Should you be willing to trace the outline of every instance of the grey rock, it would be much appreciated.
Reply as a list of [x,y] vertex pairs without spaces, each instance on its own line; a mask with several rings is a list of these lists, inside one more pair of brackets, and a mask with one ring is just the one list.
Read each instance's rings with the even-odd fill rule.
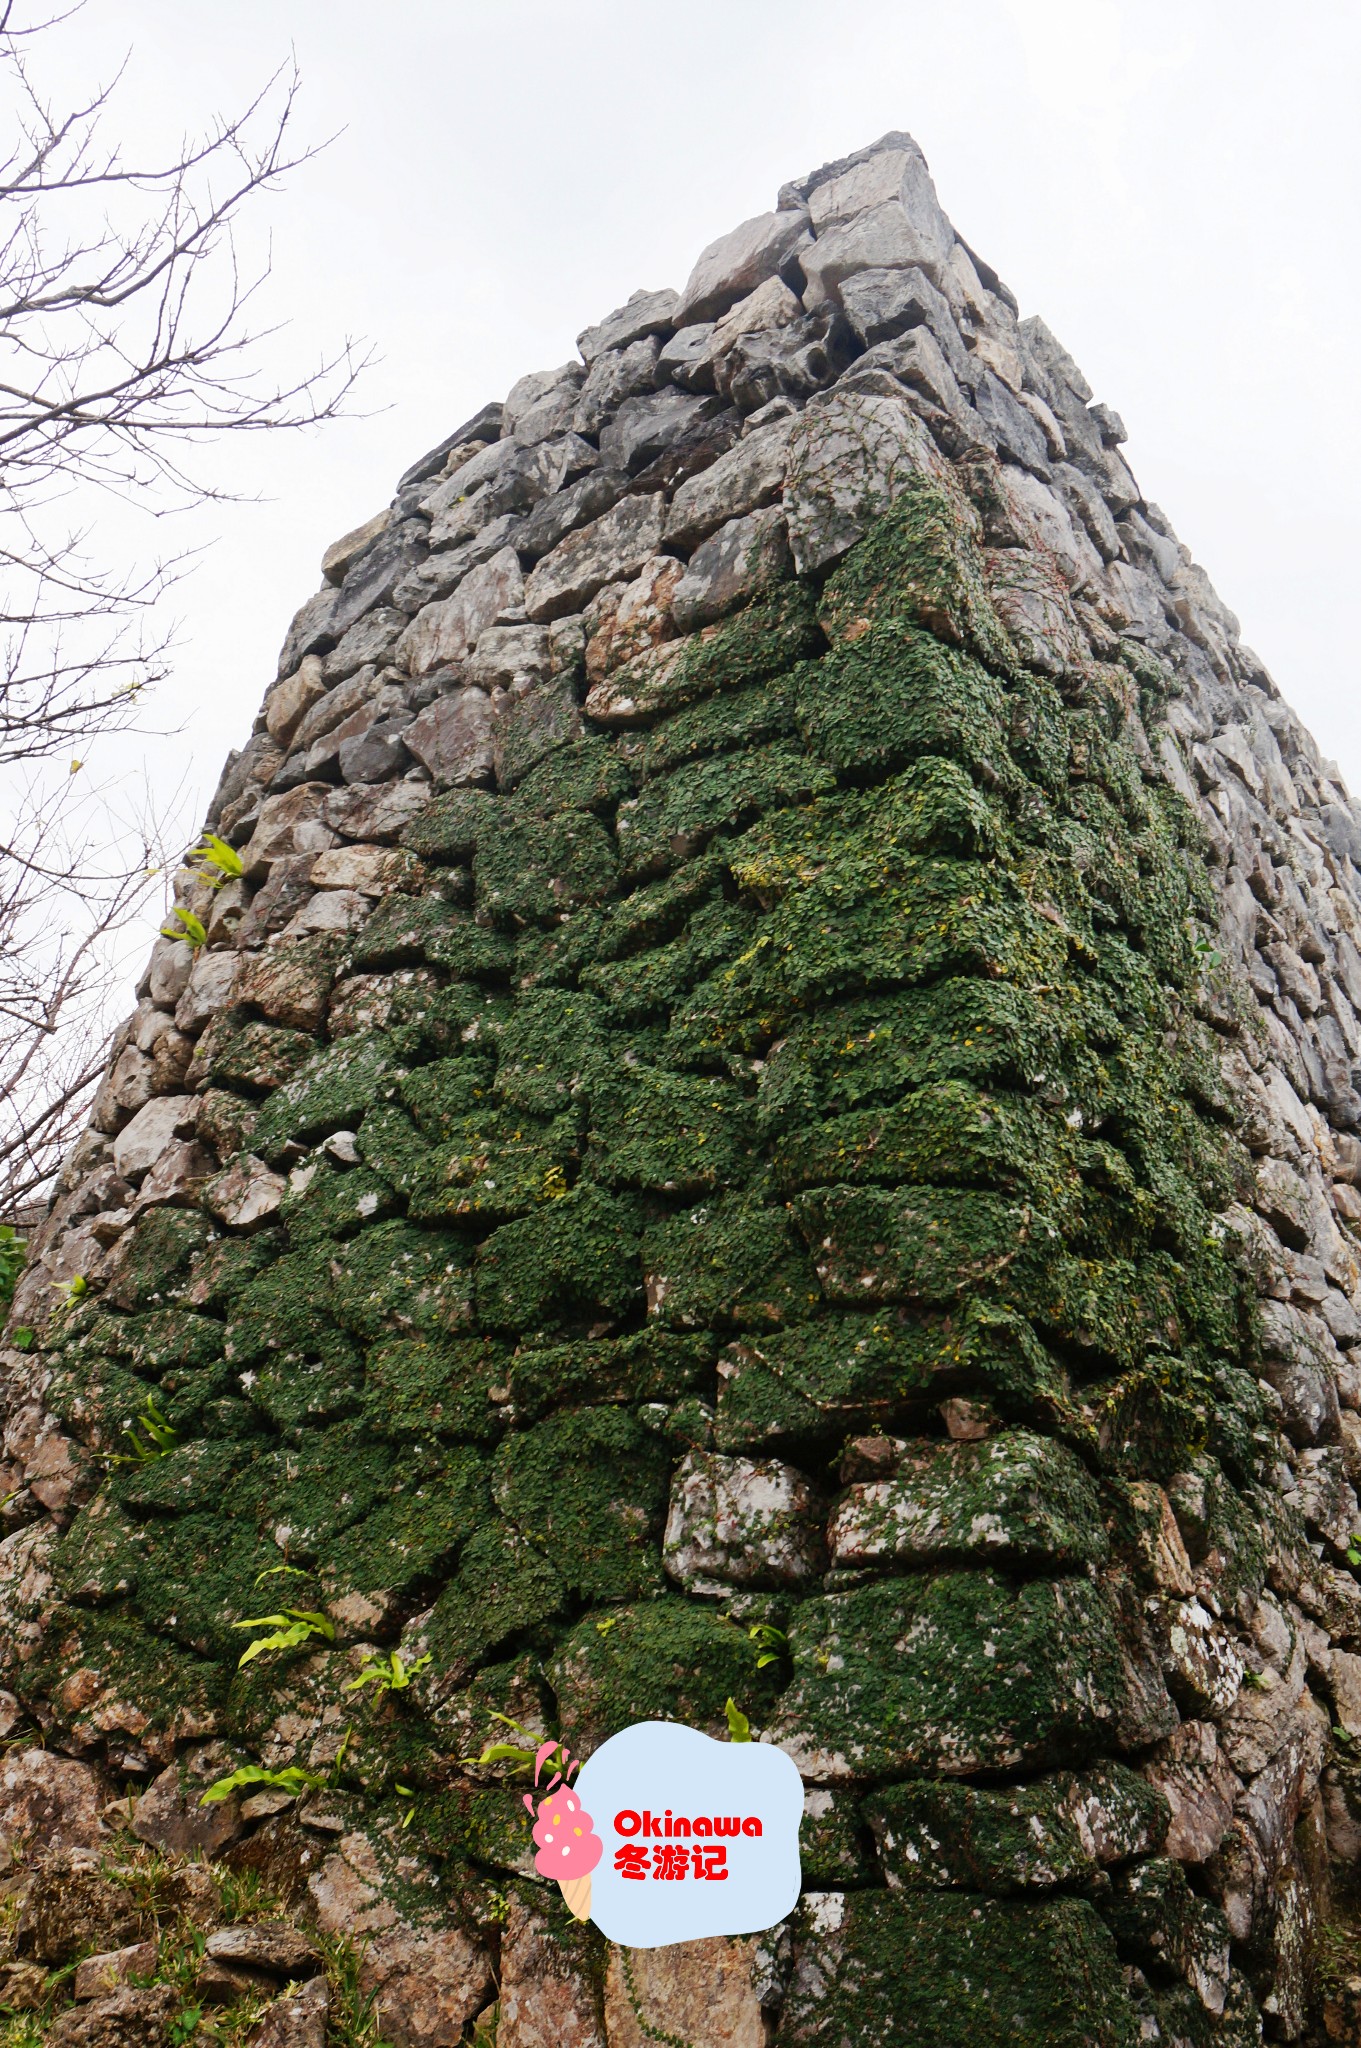
[[487,693],[470,685],[436,701],[405,730],[404,741],[411,754],[425,767],[438,787],[462,787],[488,782],[494,773],[493,715]]
[[630,489],[630,481],[625,471],[602,467],[589,472],[569,487],[543,501],[518,527],[513,541],[520,558],[532,563],[549,553],[571,532],[601,516]]
[[513,438],[522,447],[529,447],[564,431],[569,423],[585,373],[581,363],[569,363],[550,371],[529,374],[517,381],[505,400],[501,429],[502,438]]
[[797,403],[840,378],[859,354],[860,344],[838,308],[827,306],[792,324],[772,330],[747,331],[715,366],[718,385],[743,411],[754,412],[780,397]]
[[187,942],[159,938],[153,948],[149,972],[149,990],[152,1000],[162,1007],[172,1009],[187,985],[195,963],[194,951]]
[[622,350],[642,338],[666,332],[671,328],[679,301],[676,291],[665,289],[658,291],[638,290],[624,305],[598,324],[583,331],[577,338],[577,344],[585,364],[593,367],[598,358],[608,351]]
[[426,552],[428,529],[424,520],[410,519],[387,527],[349,567],[340,588],[340,599],[331,616],[331,629],[344,636],[367,613],[392,604],[395,590],[406,574],[418,564]]
[[248,2038],[250,2048],[325,2048],[330,2005],[329,1985],[325,1976],[315,1976],[290,1995],[274,2000]]
[[682,327],[661,349],[656,360],[656,372],[659,378],[667,377],[689,390],[701,391],[713,389],[712,351],[711,344],[715,323],[707,320]]
[[746,435],[708,468],[684,482],[676,492],[666,520],[665,540],[688,549],[727,520],[753,511],[777,497],[784,486],[792,422],[785,419]]
[[404,828],[424,808],[432,793],[429,782],[409,778],[395,782],[389,781],[329,791],[324,801],[323,814],[326,824],[343,838],[361,841],[386,843],[396,840]]
[[435,476],[442,470],[450,453],[473,440],[493,440],[499,436],[504,408],[498,403],[492,403],[483,408],[405,471],[397,482],[399,492]]
[[588,600],[608,582],[627,580],[660,546],[665,501],[660,493],[627,497],[602,516],[567,536],[554,550],[537,564],[524,589],[524,607],[530,619],[541,624],[582,609]]
[[439,667],[463,662],[483,632],[507,612],[518,608],[524,601],[525,589],[517,553],[508,547],[469,572],[452,596],[439,604],[426,607],[408,626],[396,648],[397,657],[413,676],[420,677]]
[[239,964],[233,951],[204,949],[197,956],[193,970],[175,1011],[175,1025],[179,1031],[192,1034],[201,1030],[218,1010],[230,1004]]
[[54,2020],[46,2039],[57,2048],[161,2048],[169,2038],[169,2025],[178,2001],[174,1989],[165,1983],[143,1987],[123,1986],[109,1996],[69,2010]]
[[344,634],[334,649],[323,658],[323,678],[329,686],[334,686],[366,666],[381,667],[393,653],[408,623],[406,614],[394,608],[381,607],[364,616]]
[[[100,1814],[110,1790],[92,1765],[37,1748],[28,1750],[10,1749],[0,1760],[0,1839],[29,1838],[43,1845],[44,1850],[90,1850],[102,1841]],[[17,1540],[31,1552],[34,1540],[19,1533]]]
[[373,722],[364,732],[346,738],[339,747],[338,764],[342,780],[347,783],[368,784],[400,776],[411,761],[403,740],[403,732],[412,721],[412,713],[404,711],[398,717]]
[[517,1889],[511,1892],[502,1940],[497,2048],[606,2048],[606,2039],[590,1973],[568,1950],[541,1904]]
[[174,1855],[216,1857],[243,1832],[237,1795],[206,1806],[200,1803],[208,1784],[231,1769],[231,1758],[222,1746],[214,1744],[189,1752],[181,1761],[160,1772],[133,1805],[131,1827],[138,1840]]
[[826,1568],[826,1551],[822,1533],[825,1505],[810,1480],[789,1465],[691,1451],[682,1462],[673,1481],[663,1554],[665,1570],[691,1593],[725,1593],[734,1586],[788,1587],[804,1583]]
[[852,329],[867,346],[924,327],[933,335],[958,379],[967,377],[967,355],[946,298],[921,268],[913,266],[903,269],[865,270],[846,280],[841,290],[841,304]]
[[717,396],[689,393],[670,387],[628,398],[600,436],[601,461],[607,467],[635,474],[659,457],[699,423],[710,418],[721,409]]
[[496,693],[493,699],[493,759],[498,787],[513,790],[536,763],[561,745],[570,744],[581,737],[583,728],[571,673],[515,684]]
[[675,310],[675,324],[680,327],[714,318],[767,279],[781,273],[793,258],[804,256],[811,243],[806,213],[799,209],[758,215],[708,245],[696,262]]
[[119,1176],[130,1181],[139,1180],[153,1165],[173,1139],[193,1133],[198,1105],[195,1096],[183,1094],[154,1097],[138,1110],[120,1132],[114,1141],[114,1161]]
[[281,678],[294,672],[304,656],[310,653],[323,653],[333,646],[340,633],[332,624],[341,600],[339,590],[327,584],[299,609],[291,623],[280,653],[277,672]]
[[734,409],[728,409],[697,421],[634,477],[631,489],[638,494],[659,490],[669,493],[713,463],[739,439],[742,431],[742,416]]
[[[397,607],[413,615],[429,604],[450,596],[469,572],[509,546],[523,553],[520,538],[528,522],[518,514],[509,513],[487,520],[470,539],[458,547],[428,555],[403,576],[393,595]],[[551,494],[542,504],[546,508],[558,503],[562,493]]]
[[272,866],[268,879],[252,900],[236,931],[236,945],[243,949],[262,944],[271,935],[284,929],[311,894],[310,869],[313,856],[310,852],[281,857]]
[[655,336],[636,340],[623,349],[606,351],[595,359],[579,394],[572,421],[574,431],[581,435],[596,435],[625,399],[655,389],[658,383],[658,360],[660,345]]
[[321,1956],[315,1945],[300,1928],[282,1921],[261,1921],[220,1928],[209,1934],[205,1945],[206,1953],[216,1960],[241,1963],[283,1978],[298,1980],[311,1975],[321,1967]]
[[321,564],[322,573],[326,582],[338,587],[342,585],[351,566],[379,538],[392,522],[393,514],[390,505],[349,531],[325,550]]
[[868,270],[920,268],[939,285],[954,236],[938,207],[917,215],[899,200],[891,200],[825,228],[810,246],[800,252],[807,283],[805,303],[811,305],[827,298],[840,304],[845,281]]
[[478,641],[476,651],[466,664],[467,679],[488,691],[526,688],[548,677],[551,665],[550,631],[542,625],[495,627],[487,630]]
[[984,370],[974,383],[974,404],[1003,458],[1015,462],[1043,477],[1051,475],[1047,444],[1041,428],[1000,379],[991,370]]
[[674,592],[672,608],[676,626],[681,633],[693,632],[724,616],[794,571],[784,512],[773,506],[746,515],[723,526],[697,549]]
[[827,566],[849,550],[913,474],[939,474],[939,460],[928,436],[905,402],[864,392],[834,392],[814,398],[792,428],[788,447],[785,507],[796,570],[802,574]]

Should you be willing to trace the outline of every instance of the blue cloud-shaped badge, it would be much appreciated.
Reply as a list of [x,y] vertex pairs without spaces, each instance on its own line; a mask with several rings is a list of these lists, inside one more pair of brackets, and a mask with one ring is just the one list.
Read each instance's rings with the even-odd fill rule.
[[770,1744],[721,1742],[679,1724],[652,1721],[634,1724],[605,1742],[582,1767],[574,1789],[603,1845],[591,1879],[589,1916],[609,1940],[631,1947],[650,1948],[688,1940],[761,1931],[781,1921],[793,1908],[802,1889],[798,1840],[804,1793],[798,1770],[787,1753]]

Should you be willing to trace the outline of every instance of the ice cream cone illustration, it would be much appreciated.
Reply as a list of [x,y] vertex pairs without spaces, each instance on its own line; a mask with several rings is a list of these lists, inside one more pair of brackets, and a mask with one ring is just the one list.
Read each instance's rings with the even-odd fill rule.
[[[532,1832],[536,1848],[535,1867],[539,1874],[557,1881],[570,1912],[581,1922],[590,1918],[592,1885],[591,1875],[603,1855],[603,1844],[594,1831],[592,1821],[566,1780],[574,1768],[567,1753],[562,1751],[563,1765],[536,1806],[532,1796],[525,1795],[525,1805],[535,1817]],[[542,1746],[536,1759],[536,1781],[544,1759],[559,1748],[554,1742]]]

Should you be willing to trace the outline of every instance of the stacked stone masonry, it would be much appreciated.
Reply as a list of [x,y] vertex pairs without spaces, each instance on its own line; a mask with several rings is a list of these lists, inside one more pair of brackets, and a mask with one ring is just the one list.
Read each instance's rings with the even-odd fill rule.
[[[499,1988],[500,2048],[670,2039],[777,2046],[1361,2041],[1361,1982],[1346,1963],[1361,1826],[1361,1508],[1361,815],[1120,453],[1125,431],[1051,333],[954,234],[912,140],[894,135],[804,180],[703,253],[683,291],[645,291],[580,338],[581,360],[523,379],[404,473],[390,506],[333,546],[206,821],[241,857],[225,887],[179,878],[206,944],[159,940],[20,1287],[0,1384],[0,1723],[136,1800],[144,1840],[288,1858],[322,1928],[358,1929],[394,2042],[457,2042]],[[804,1901],[765,1938],[606,1959],[535,1878],[515,1791],[475,1757],[503,1714],[587,1750],[633,1718],[677,1715],[722,1735],[730,1694],[805,1774]],[[337,1634],[239,1670],[240,1622],[263,1604],[325,1610]],[[203,1783],[247,1761],[330,1777],[324,1789],[197,1807]],[[376,1649],[430,1662],[372,1711],[342,1690]],[[128,1425],[152,1413],[172,1432],[164,1455],[133,1454]]]

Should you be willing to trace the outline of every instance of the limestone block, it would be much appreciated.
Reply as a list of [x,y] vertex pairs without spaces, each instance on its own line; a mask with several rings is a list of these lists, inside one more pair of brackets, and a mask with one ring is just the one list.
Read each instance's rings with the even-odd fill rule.
[[685,565],[671,555],[650,556],[631,583],[608,585],[590,601],[583,618],[585,644],[584,663],[588,683],[593,685],[615,669],[677,635],[671,607],[674,592],[685,573]]
[[1165,1839],[1166,1853],[1181,1862],[1205,1863],[1217,1852],[1232,1822],[1235,1802],[1243,1786],[1220,1749],[1215,1726],[1208,1721],[1184,1721],[1154,1752],[1151,1760],[1143,1765],[1143,1774],[1167,1801],[1171,1815]]
[[676,627],[684,634],[711,624],[793,572],[785,516],[778,507],[769,507],[729,522],[708,538],[693,554],[683,577],[676,583],[671,604]]
[[864,393],[832,393],[813,399],[791,430],[788,444],[785,506],[796,569],[801,575],[825,566],[843,556],[914,474],[936,475],[940,460],[927,434],[905,401]]
[[87,1957],[78,1964],[72,1984],[72,1997],[79,2003],[107,1997],[135,1976],[147,1977],[155,1971],[157,1957],[157,1943],[152,1939],[111,1951]]
[[432,789],[429,781],[408,777],[402,781],[355,785],[342,789],[331,789],[324,800],[323,817],[326,824],[341,838],[350,840],[388,842],[395,840],[431,799]]
[[657,552],[661,539],[665,500],[660,493],[627,497],[599,518],[571,533],[537,564],[525,588],[524,605],[531,620],[544,623],[578,610],[608,582],[625,580],[637,574],[649,557]]
[[659,2035],[704,2042],[707,2048],[762,2048],[768,2038],[757,1982],[758,1937],[745,1937],[674,1943],[657,1949],[628,1951],[625,1973],[625,1952],[611,1948],[605,1987],[605,2025],[610,2048],[647,2048]]
[[577,338],[577,345],[584,362],[590,367],[604,351],[625,349],[642,337],[664,332],[673,325],[679,296],[672,290],[649,291],[640,288],[624,305],[595,326],[586,329]]
[[580,435],[597,435],[625,399],[655,389],[659,383],[657,367],[660,344],[655,336],[636,339],[624,348],[604,351],[593,360],[579,395],[572,421],[573,430]]
[[138,1180],[151,1168],[172,1140],[193,1132],[198,1104],[191,1094],[155,1097],[135,1114],[115,1140],[114,1159],[118,1173],[125,1179]]
[[[12,1842],[29,1842],[46,1852],[94,1848],[103,1839],[99,1816],[109,1792],[93,1766],[43,1749],[11,1750],[0,1760],[0,1837]],[[16,1544],[12,1537],[0,1550]],[[31,1532],[26,1532],[30,1550],[33,1540]],[[0,1576],[0,1598],[5,1588]]]
[[665,1569],[691,1592],[720,1593],[733,1586],[791,1586],[807,1581],[825,1568],[826,1554],[822,1534],[825,1507],[806,1476],[779,1462],[728,1458],[693,1450],[682,1462],[673,1479],[663,1552]]
[[551,1923],[537,1901],[517,1890],[511,1894],[502,1940],[497,2048],[606,2048],[603,2018],[585,1955],[574,1955],[570,1941]]
[[243,1233],[259,1228],[277,1212],[287,1190],[287,1182],[268,1168],[263,1161],[251,1155],[236,1160],[204,1190],[204,1205],[229,1231]]
[[266,725],[270,735],[282,749],[288,748],[303,717],[329,688],[323,674],[323,664],[320,656],[310,655],[305,657],[294,674],[278,682],[268,695],[265,702]]
[[412,621],[397,644],[396,659],[418,678],[442,666],[460,664],[472,650],[481,634],[506,612],[514,610],[524,601],[525,591],[517,554],[513,549],[505,548],[469,572],[452,596],[440,604],[429,606]]
[[459,788],[490,781],[495,764],[492,707],[486,692],[470,685],[436,700],[405,731],[403,737],[408,749],[429,773],[437,788]]
[[800,208],[756,216],[708,245],[698,258],[673,313],[676,327],[714,319],[740,298],[783,269],[794,256],[803,257],[811,244],[807,216]]
[[600,460],[607,469],[636,475],[720,409],[720,401],[714,396],[686,392],[673,385],[625,399],[608,425],[600,433]]
[[908,1782],[873,1793],[864,1803],[891,1889],[955,1887],[1001,1896],[1076,1882],[1102,1868],[1160,1848],[1167,1823],[1167,1806],[1159,1792],[1128,1768],[1106,1764],[1088,1772],[1039,1777],[1014,1790],[990,1790],[949,1780]]
[[754,510],[777,496],[783,486],[793,421],[784,419],[753,431],[706,469],[679,486],[666,519],[666,539],[688,549],[727,520]]
[[406,613],[386,606],[365,613],[343,635],[336,646],[323,657],[323,679],[329,688],[343,681],[366,666],[382,667],[394,654],[407,626]]
[[1103,1561],[1107,1544],[1096,1490],[1077,1457],[1062,1444],[1015,1429],[978,1442],[906,1445],[894,1477],[853,1486],[834,1513],[828,1534],[833,1566],[844,1569],[878,1561],[924,1562],[930,1559],[1006,1560],[1022,1567],[1066,1567]]
[[330,1991],[326,1977],[318,1975],[271,2003],[250,2035],[251,2048],[325,2048],[330,2007]]

